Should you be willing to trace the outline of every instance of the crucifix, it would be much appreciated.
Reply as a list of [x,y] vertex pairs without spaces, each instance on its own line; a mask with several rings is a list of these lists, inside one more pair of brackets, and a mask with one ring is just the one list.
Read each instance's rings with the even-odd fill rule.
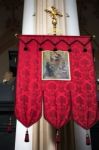
[[53,30],[53,34],[56,35],[56,29],[57,21],[57,17],[62,17],[63,16],[53,5],[50,10],[48,9],[44,10],[48,13],[49,13],[52,19]]

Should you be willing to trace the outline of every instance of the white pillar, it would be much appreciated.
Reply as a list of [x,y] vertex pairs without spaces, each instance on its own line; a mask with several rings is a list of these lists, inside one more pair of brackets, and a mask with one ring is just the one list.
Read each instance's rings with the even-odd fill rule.
[[[77,10],[76,0],[65,0],[65,11],[66,11],[65,13],[69,14],[69,17],[66,18],[66,34],[69,35],[78,35],[80,34],[79,31],[78,19]],[[75,146],[76,148],[74,149],[79,150],[91,150],[91,146],[87,146],[85,142],[86,138],[85,139],[86,135],[86,130],[85,130],[79,126],[75,123],[74,122],[74,126],[75,142]]]
[[[38,134],[37,135],[35,139],[35,134],[33,134],[33,140],[34,138],[33,143],[34,143],[33,146],[33,150],[55,150],[55,144],[52,139],[53,138],[52,133],[53,133],[53,129],[51,125],[45,120],[43,116],[42,116],[39,122],[34,125],[33,124],[33,129],[34,133],[36,130]],[[37,25],[36,23],[37,29],[37,34],[41,34],[45,35],[49,33],[52,26],[50,18],[48,14],[47,15],[45,11],[43,10],[48,9],[50,8],[50,7],[54,5],[54,0],[37,0]],[[38,143],[37,145],[36,140],[36,138]],[[39,142],[38,140],[39,138]],[[43,108],[42,109],[43,111]],[[43,112],[42,113],[43,115]],[[35,131],[34,130],[35,128]]]
[[79,29],[78,20],[77,9],[76,0],[64,0],[65,2],[65,14],[68,14],[70,16],[66,18],[66,34],[69,35],[79,35]]
[[[36,30],[36,23],[35,25],[36,20],[35,15],[34,17],[35,13],[35,7],[36,9],[35,4],[36,6],[35,1],[36,0],[24,0],[24,6],[23,17],[23,21],[22,34],[28,34],[26,35],[35,34]],[[18,120],[16,126],[16,131],[15,146],[15,150],[32,150],[32,135],[33,129],[31,126],[28,131],[29,131],[29,134],[30,142],[26,143],[25,141],[24,143],[24,140],[26,129]]]
[[22,34],[27,34],[28,35],[37,33],[36,32],[36,15],[35,17],[36,13],[36,0],[24,0],[24,4],[23,17],[22,32]]

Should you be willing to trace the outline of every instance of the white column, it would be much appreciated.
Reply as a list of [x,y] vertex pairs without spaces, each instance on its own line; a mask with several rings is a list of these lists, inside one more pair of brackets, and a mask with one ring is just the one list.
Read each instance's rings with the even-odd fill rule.
[[[36,129],[38,125],[39,131],[39,132],[37,136],[37,139],[39,139],[38,146],[39,147],[35,146],[36,144],[33,145],[33,150],[55,150],[55,144],[52,139],[53,136],[52,135],[53,130],[51,125],[45,120],[43,116],[42,116],[40,120],[35,126]],[[42,34],[44,35],[49,34],[50,31],[52,27],[50,16],[47,14],[46,13],[44,10],[46,9],[50,9],[50,7],[54,5],[54,0],[37,0],[37,25],[36,23],[37,27],[37,34]],[[34,139],[36,138],[34,136],[36,135],[33,135]]]
[[70,17],[66,17],[66,34],[69,35],[79,35],[79,29],[78,20],[77,9],[76,0],[64,0],[65,2],[65,15],[68,14],[69,16]]
[[36,15],[35,17],[36,13],[36,0],[24,0],[24,4],[23,17],[22,32],[22,34],[27,34],[28,35],[37,33],[36,32]]
[[[36,23],[35,25],[36,19],[34,15],[35,13],[36,3],[35,5],[35,0],[24,0],[24,6],[23,17],[23,21],[22,34],[28,34],[26,35],[35,34],[36,30]],[[15,146],[15,150],[32,150],[32,139],[33,141],[32,136],[33,129],[31,126],[28,131],[29,131],[29,134],[30,142],[26,143],[25,141],[24,143],[24,140],[26,129],[18,120],[17,122],[16,127],[16,131]]]
[[[66,18],[66,34],[69,35],[78,35],[80,34],[79,31],[78,19],[77,10],[76,0],[65,0],[65,11],[66,11],[65,13],[69,14],[69,17]],[[74,124],[74,128],[75,140],[75,144],[76,148],[74,149],[79,150],[91,150],[91,146],[87,146],[86,143],[86,130],[85,130],[79,126],[75,123]]]

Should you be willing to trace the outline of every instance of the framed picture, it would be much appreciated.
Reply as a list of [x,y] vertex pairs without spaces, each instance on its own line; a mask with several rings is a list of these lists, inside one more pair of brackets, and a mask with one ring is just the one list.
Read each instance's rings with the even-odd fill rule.
[[47,51],[42,51],[42,80],[71,80],[70,69],[70,64],[69,55],[68,51],[60,51],[62,50],[55,51],[51,51],[45,50]]

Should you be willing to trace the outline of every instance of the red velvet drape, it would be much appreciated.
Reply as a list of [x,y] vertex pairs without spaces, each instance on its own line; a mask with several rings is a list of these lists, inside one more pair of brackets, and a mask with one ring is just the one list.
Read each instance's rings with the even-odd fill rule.
[[[60,128],[64,125],[71,119],[75,120],[80,126],[87,129],[91,127],[96,121],[97,110],[96,93],[96,89],[95,76],[93,58],[92,53],[92,49],[91,38],[88,36],[55,36],[33,35],[18,35],[19,41],[18,66],[17,69],[16,94],[16,98],[15,113],[17,118],[21,123],[27,127],[31,126],[31,125],[39,120],[42,114],[42,102],[44,106],[44,116],[46,120],[50,123],[56,128]],[[47,50],[55,51],[57,50],[68,51],[70,59],[70,66],[71,80],[65,81],[67,80],[42,80],[42,52]]]

